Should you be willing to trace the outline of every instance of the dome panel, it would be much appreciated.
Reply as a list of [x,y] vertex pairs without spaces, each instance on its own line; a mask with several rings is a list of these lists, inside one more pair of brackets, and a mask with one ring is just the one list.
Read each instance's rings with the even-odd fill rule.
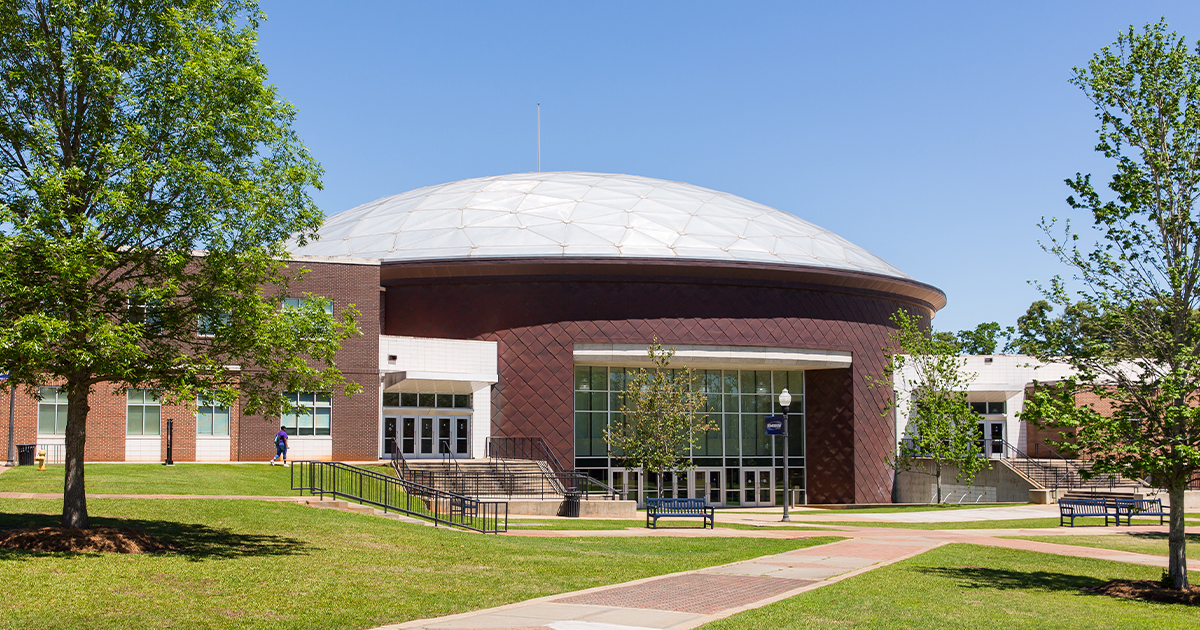
[[912,278],[883,260],[839,236],[795,216],[737,196],[684,183],[629,175],[577,172],[515,174],[464,180],[423,188],[373,201],[328,218],[319,232],[321,240],[299,247],[294,241],[289,248],[294,254],[328,256],[371,256],[387,261],[512,257],[589,257],[674,258],[721,261],[737,260],[867,272],[903,279]]

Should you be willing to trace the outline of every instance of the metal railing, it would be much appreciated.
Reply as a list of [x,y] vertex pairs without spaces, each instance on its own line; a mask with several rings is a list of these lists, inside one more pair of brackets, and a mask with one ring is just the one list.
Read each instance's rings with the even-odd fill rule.
[[439,452],[442,457],[443,463],[447,471],[451,471],[453,465],[453,471],[457,473],[461,473],[457,460],[453,455],[451,450],[452,446],[451,440],[443,437],[439,442]]
[[491,436],[486,439],[486,447],[487,457],[499,459],[520,459],[546,461],[554,473],[563,473],[570,472],[567,468],[563,467],[552,447],[541,436]]
[[580,472],[557,473],[508,470],[504,468],[490,471],[477,470],[449,471],[413,469],[409,471],[411,481],[421,485],[459,494],[476,497],[534,498],[544,499],[571,495],[586,500],[596,499],[613,500],[620,498],[620,492]]
[[339,462],[309,461],[293,461],[291,467],[291,489],[325,497],[340,498],[430,521],[438,525],[447,525],[484,533],[507,532],[508,503],[500,501],[485,501]]

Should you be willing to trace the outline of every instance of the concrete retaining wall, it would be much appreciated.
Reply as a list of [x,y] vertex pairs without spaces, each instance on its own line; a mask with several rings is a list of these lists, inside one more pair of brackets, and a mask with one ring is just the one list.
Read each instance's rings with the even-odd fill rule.
[[[998,460],[991,460],[991,470],[980,471],[969,486],[954,479],[960,470],[955,466],[943,464],[942,475],[943,503],[982,503],[1029,502],[1030,490],[1036,488],[1033,484]],[[894,486],[893,501],[897,503],[926,503],[936,501],[936,478],[932,475],[933,468],[931,460],[918,459],[912,471],[897,473]]]
[[[632,518],[636,515],[636,501],[628,501],[592,500],[594,501],[579,501],[579,517]],[[514,499],[508,501],[508,512],[510,516],[559,516],[563,502],[561,499],[546,500],[532,499]]]

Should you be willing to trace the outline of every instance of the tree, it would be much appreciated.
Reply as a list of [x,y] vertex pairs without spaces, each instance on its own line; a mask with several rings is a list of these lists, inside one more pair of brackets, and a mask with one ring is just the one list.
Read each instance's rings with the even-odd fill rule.
[[[1132,27],[1119,35],[1114,45],[1102,48],[1084,68],[1075,68],[1072,81],[1094,105],[1100,124],[1097,151],[1114,161],[1115,172],[1108,184],[1113,197],[1105,200],[1086,174],[1065,181],[1074,193],[1067,200],[1072,208],[1087,212],[1097,235],[1092,245],[1064,221],[1060,235],[1055,219],[1042,220],[1050,240],[1043,246],[1074,270],[1076,286],[1073,295],[1058,276],[1043,291],[1048,303],[1064,310],[1058,318],[1034,317],[1039,326],[1035,357],[1069,363],[1078,373],[1025,405],[1024,417],[1077,429],[1078,447],[1094,460],[1096,471],[1148,478],[1169,493],[1170,517],[1168,584],[1176,589],[1188,586],[1184,529],[1184,490],[1200,467],[1200,228],[1196,205],[1200,181],[1200,48],[1192,53],[1185,40],[1161,21],[1138,32]],[[1073,404],[1077,392],[1090,392],[1114,406],[1111,415]]]
[[962,354],[973,355],[994,355],[1001,340],[1006,338],[1011,334],[1009,330],[1002,329],[997,322],[987,322],[979,324],[974,330],[961,330],[955,335]]
[[356,390],[344,381],[332,360],[341,340],[356,333],[354,307],[328,316],[325,300],[312,296],[295,309],[280,309],[281,298],[301,272],[287,268],[284,241],[294,235],[303,244],[323,221],[306,190],[319,187],[319,167],[291,131],[294,109],[265,82],[267,72],[255,50],[257,25],[263,17],[252,0],[0,0],[0,260],[0,364],[32,395],[40,385],[60,385],[68,396],[63,526],[88,527],[83,461],[90,395],[98,388],[146,387],[164,390],[167,402],[195,401],[195,395],[212,389],[223,403],[240,397],[244,413],[278,415],[285,407],[281,390]]
[[620,418],[605,430],[604,439],[612,454],[625,465],[657,476],[660,497],[663,472],[691,468],[690,451],[706,432],[719,429],[701,413],[705,408],[707,396],[693,387],[694,377],[690,368],[670,369],[670,361],[675,349],[664,349],[655,337],[647,351],[654,367],[635,371],[626,377]]
[[882,378],[876,380],[876,386],[894,386],[896,394],[884,416],[898,413],[909,421],[890,464],[897,471],[925,470],[917,465],[918,459],[929,459],[936,479],[937,502],[942,503],[942,472],[945,465],[957,466],[956,480],[970,484],[978,472],[990,466],[979,447],[978,416],[973,413],[967,400],[967,387],[976,375],[963,372],[964,361],[955,345],[931,333],[921,320],[900,309],[890,319],[897,326],[889,336],[888,358]]

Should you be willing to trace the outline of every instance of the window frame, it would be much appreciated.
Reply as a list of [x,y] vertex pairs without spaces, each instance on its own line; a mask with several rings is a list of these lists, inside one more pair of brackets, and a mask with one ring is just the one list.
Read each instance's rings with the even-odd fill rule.
[[[289,437],[317,437],[324,438],[332,436],[332,392],[285,392],[281,395],[293,405],[299,407],[300,411],[285,411],[281,414],[280,423]],[[317,424],[321,416],[320,410],[327,410],[327,426],[320,428]],[[309,422],[301,422],[305,415],[309,418]],[[301,426],[306,423],[310,426]],[[311,432],[304,432],[306,429]]]
[[[161,437],[162,429],[162,398],[160,390],[141,388],[126,388],[126,437]],[[153,433],[146,433],[146,410],[151,408],[157,409],[157,427]],[[132,413],[134,408],[139,408],[140,416],[138,420],[140,432],[132,432],[133,422]],[[133,396],[134,392],[138,392],[140,396],[136,402]],[[150,402],[148,394],[155,398]]]
[[[36,436],[65,436],[68,409],[67,394],[58,386],[52,387],[38,387],[38,411],[36,431]],[[52,432],[42,432],[42,415],[43,407],[51,407],[54,415],[54,426]],[[53,390],[54,399],[47,403],[45,395],[49,394],[49,390]],[[58,425],[60,418],[62,422],[61,432]]]
[[[231,436],[230,427],[232,418],[231,407],[226,405],[221,405],[212,392],[204,392],[197,395],[196,406],[196,425],[197,437],[203,437],[226,438]],[[225,428],[224,433],[216,433],[218,410],[223,410],[225,416],[224,421]],[[202,412],[205,408],[209,410],[209,417],[207,421],[209,429],[208,433],[202,432]]]

